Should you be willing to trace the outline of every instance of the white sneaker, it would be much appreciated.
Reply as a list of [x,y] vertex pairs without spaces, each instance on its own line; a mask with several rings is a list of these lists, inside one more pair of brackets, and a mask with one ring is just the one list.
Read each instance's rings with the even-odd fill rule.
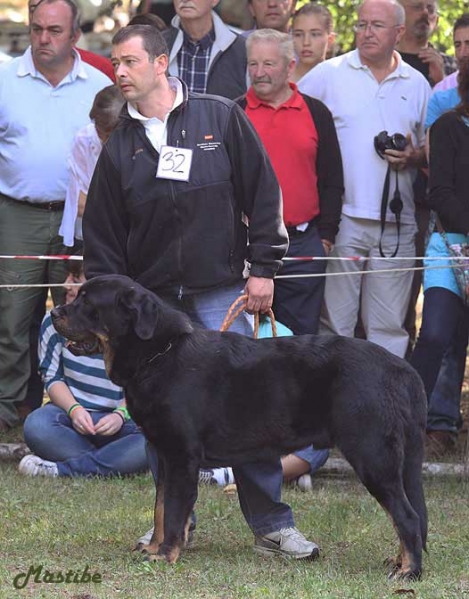
[[153,526],[151,529],[146,532],[143,536],[139,538],[134,549],[135,550],[140,550],[144,545],[148,545],[150,542],[153,535],[154,530]]
[[204,469],[199,469],[199,475],[198,480],[199,484],[208,484],[221,486],[225,486],[234,483],[234,476],[231,467],[222,467],[224,468]]
[[22,474],[28,476],[33,476],[58,477],[58,469],[56,463],[42,459],[38,456],[29,454],[21,459],[17,470]]
[[297,479],[296,484],[299,489],[304,492],[307,492],[312,490],[313,486],[312,478],[310,474],[304,474]]
[[314,543],[307,540],[297,528],[293,527],[288,527],[268,534],[264,536],[256,536],[255,541],[254,550],[258,553],[264,556],[269,556],[278,555],[289,558],[298,559],[316,559],[319,555],[319,547]]

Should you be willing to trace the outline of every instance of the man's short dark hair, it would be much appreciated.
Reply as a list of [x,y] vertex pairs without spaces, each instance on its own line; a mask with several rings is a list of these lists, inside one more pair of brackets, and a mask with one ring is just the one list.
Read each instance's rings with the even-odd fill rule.
[[167,45],[165,40],[159,31],[155,27],[148,25],[129,25],[118,31],[112,40],[112,45],[118,45],[134,37],[141,37],[143,49],[148,53],[150,61],[154,61],[157,57],[163,54],[167,55],[169,54]]
[[453,29],[453,34],[459,29],[469,27],[469,13],[464,13],[455,21]]

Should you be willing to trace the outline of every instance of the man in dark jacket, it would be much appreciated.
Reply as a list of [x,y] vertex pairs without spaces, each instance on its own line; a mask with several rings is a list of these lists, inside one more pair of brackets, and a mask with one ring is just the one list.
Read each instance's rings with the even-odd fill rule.
[[170,28],[163,33],[169,49],[169,73],[183,80],[191,92],[214,94],[233,99],[245,93],[247,86],[246,70],[247,64],[246,58],[245,39],[228,28],[212,9],[217,5],[219,0],[174,0],[174,6],[177,14],[173,19]]
[[[160,33],[145,25],[134,25],[121,30],[114,38],[112,59],[118,84],[127,101],[121,121],[103,149],[89,191],[83,226],[85,249],[85,268],[87,279],[100,274],[119,273],[132,277],[208,328],[218,329],[228,308],[243,290],[248,296],[247,311],[267,311],[273,300],[273,278],[287,249],[287,235],[282,221],[280,188],[262,144],[240,107],[220,97],[189,94],[181,80],[166,76],[168,62],[166,45]],[[242,511],[255,536],[255,550],[265,555],[280,554],[298,559],[318,556],[318,547],[305,539],[295,527],[290,507],[280,501],[282,477],[280,460],[234,468]],[[245,312],[232,330],[252,335],[251,316]],[[249,276],[245,285],[242,278],[246,259],[249,265]],[[153,455],[152,473],[156,469]],[[249,243],[246,225],[249,221]]]

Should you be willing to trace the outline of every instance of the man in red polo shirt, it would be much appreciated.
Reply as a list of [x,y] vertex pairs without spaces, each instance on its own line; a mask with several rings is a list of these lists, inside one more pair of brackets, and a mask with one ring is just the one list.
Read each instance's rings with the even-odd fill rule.
[[[246,95],[239,100],[264,144],[272,163],[283,193],[283,215],[290,239],[288,258],[307,256],[322,257],[327,256],[333,245],[338,228],[342,206],[343,178],[341,155],[331,113],[321,102],[300,93],[296,85],[288,80],[295,66],[293,43],[289,35],[270,29],[258,29],[247,38],[248,70],[252,84]],[[304,277],[295,275],[319,275],[325,272],[326,264],[325,260],[309,261],[286,261],[275,282],[274,311],[278,320],[287,326],[296,334],[317,333],[325,280],[322,276]]]

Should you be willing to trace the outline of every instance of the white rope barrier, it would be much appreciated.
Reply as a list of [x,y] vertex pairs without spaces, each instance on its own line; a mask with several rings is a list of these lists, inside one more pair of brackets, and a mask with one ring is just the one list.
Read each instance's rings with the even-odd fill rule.
[[[328,260],[343,261],[363,262],[375,260],[398,260],[415,261],[419,260],[434,261],[458,261],[457,264],[399,268],[364,270],[341,272],[312,273],[284,275],[277,275],[274,279],[301,278],[309,278],[354,275],[385,274],[391,274],[399,272],[411,272],[429,270],[436,270],[461,268],[461,261],[469,262],[469,258],[450,256],[418,257],[397,257],[392,258],[351,256],[353,257],[306,257],[286,257],[282,260],[299,261]],[[0,259],[43,260],[83,260],[83,256],[71,255],[54,255],[28,256],[0,255]],[[0,289],[43,288],[64,287],[65,283],[47,283],[43,284],[0,284]],[[80,287],[81,283],[71,283],[66,286]]]

